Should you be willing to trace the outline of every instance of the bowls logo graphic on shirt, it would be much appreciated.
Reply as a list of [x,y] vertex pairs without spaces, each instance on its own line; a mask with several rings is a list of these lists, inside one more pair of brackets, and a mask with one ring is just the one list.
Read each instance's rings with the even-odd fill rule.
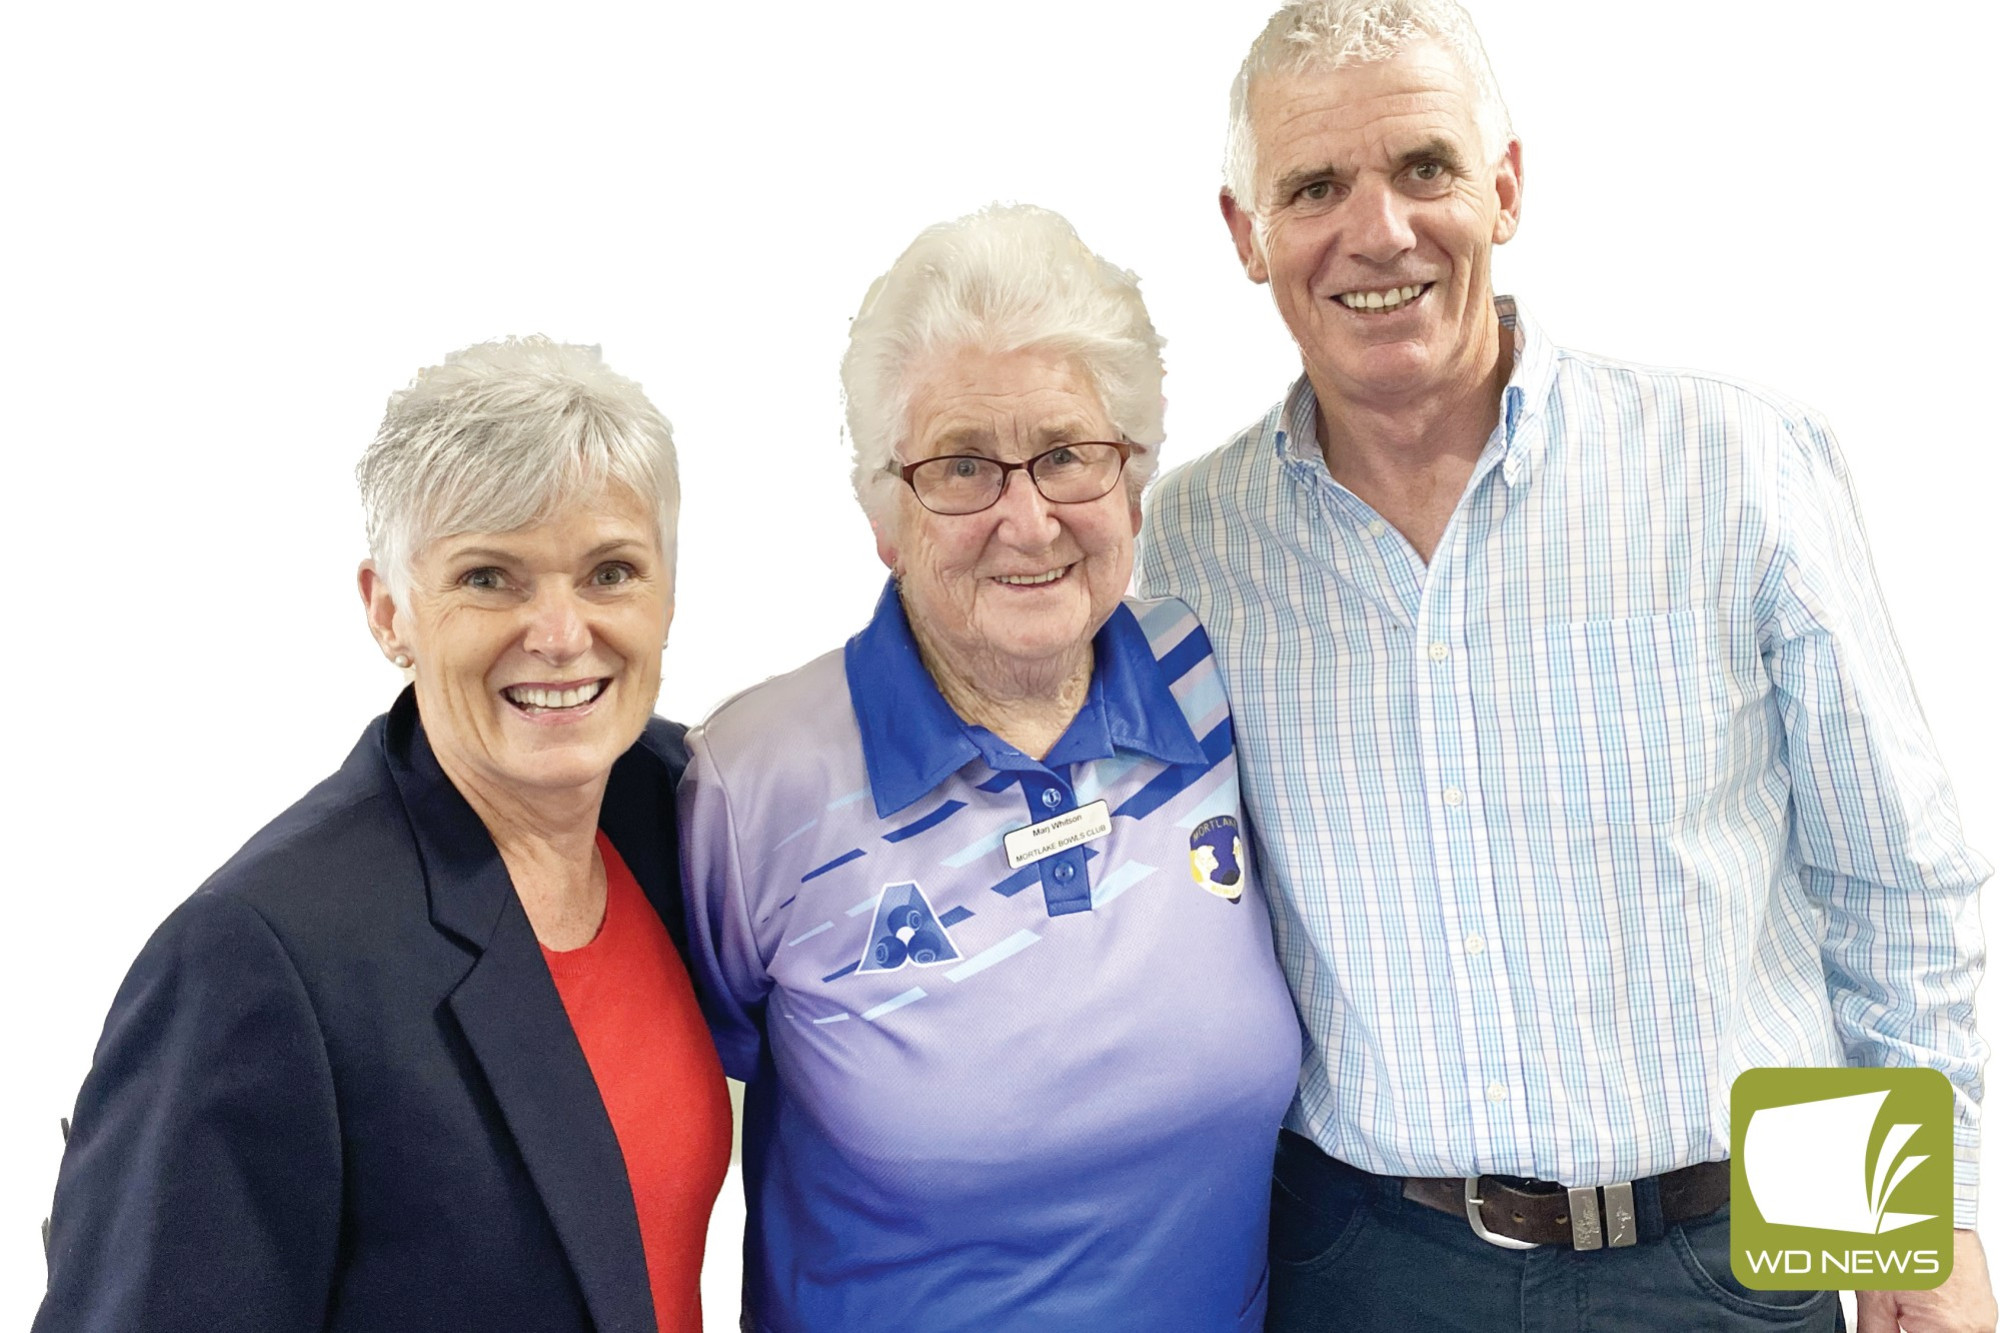
[[886,885],[876,905],[871,932],[858,972],[893,972],[906,965],[931,966],[962,957],[926,896],[916,882]]
[[1206,892],[1233,902],[1240,900],[1244,885],[1242,846],[1240,828],[1234,816],[1219,816],[1205,821],[1196,828],[1190,838],[1190,862],[1193,881]]

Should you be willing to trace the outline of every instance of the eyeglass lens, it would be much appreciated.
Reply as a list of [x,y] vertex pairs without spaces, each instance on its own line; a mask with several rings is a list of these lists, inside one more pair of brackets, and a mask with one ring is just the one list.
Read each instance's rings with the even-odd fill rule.
[[1044,498],[1055,503],[1083,503],[1101,498],[1117,483],[1124,461],[1116,444],[1088,442],[1055,446],[1021,465],[1008,465],[992,459],[970,455],[952,455],[926,460],[910,468],[910,482],[924,506],[942,514],[963,514],[981,511],[999,502],[1009,472],[1022,466]]

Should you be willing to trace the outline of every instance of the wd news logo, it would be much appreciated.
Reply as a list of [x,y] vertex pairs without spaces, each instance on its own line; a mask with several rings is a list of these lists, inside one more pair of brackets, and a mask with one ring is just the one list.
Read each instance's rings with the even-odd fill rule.
[[1952,1256],[1952,1092],[1943,1074],[1927,1069],[1763,1069],[1745,1070],[1732,1087],[1731,1267],[1738,1280],[1751,1289],[1913,1290],[1937,1287],[1949,1274]]

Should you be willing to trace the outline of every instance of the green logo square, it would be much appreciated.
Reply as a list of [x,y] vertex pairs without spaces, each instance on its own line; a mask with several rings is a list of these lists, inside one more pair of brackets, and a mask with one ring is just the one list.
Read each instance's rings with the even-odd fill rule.
[[1935,1069],[1817,1069],[1759,1068],[1742,1072],[1732,1087],[1731,1237],[1733,1273],[1749,1289],[1917,1290],[1935,1288],[1950,1275],[1953,1250],[1953,1098],[1949,1081]]

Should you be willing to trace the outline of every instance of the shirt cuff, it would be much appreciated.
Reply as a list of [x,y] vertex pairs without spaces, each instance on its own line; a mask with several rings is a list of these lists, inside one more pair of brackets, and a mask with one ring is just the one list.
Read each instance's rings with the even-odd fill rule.
[[1954,1192],[1954,1227],[1960,1229],[1976,1229],[1978,1224],[1977,1205],[1979,1166],[1979,1128],[1961,1123],[1954,1126],[1953,1156]]

